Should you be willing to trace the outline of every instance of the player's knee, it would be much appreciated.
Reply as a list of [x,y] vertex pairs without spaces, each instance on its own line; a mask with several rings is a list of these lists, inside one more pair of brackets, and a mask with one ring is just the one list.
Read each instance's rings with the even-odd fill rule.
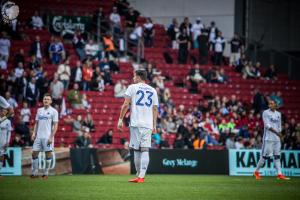
[[276,160],[280,159],[280,155],[274,155],[274,159]]
[[32,155],[32,159],[37,159],[38,157],[38,152],[33,152]]
[[140,150],[142,152],[148,152],[149,150],[149,148],[143,147],[141,147]]
[[46,159],[52,159],[52,152],[50,151],[51,152],[46,152]]

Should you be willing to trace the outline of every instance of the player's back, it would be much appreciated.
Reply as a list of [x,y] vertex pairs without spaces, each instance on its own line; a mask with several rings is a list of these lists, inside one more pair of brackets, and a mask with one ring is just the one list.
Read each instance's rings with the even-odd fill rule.
[[158,99],[156,90],[152,87],[144,83],[136,83],[138,84],[133,84],[129,86],[125,94],[127,96],[131,98],[131,111],[130,126],[137,127],[141,127],[153,129],[153,105],[158,106]]

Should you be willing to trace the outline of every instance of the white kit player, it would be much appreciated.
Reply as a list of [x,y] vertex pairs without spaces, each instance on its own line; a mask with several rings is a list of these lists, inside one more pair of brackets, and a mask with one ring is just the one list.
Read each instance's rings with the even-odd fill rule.
[[38,178],[38,158],[39,152],[45,152],[46,156],[46,167],[43,174],[42,178],[47,179],[48,177],[50,166],[51,166],[54,137],[58,127],[58,114],[57,110],[52,107],[51,108],[52,98],[50,94],[45,94],[43,98],[43,107],[37,110],[36,119],[33,132],[32,139],[34,142],[32,150],[32,173],[31,178]]
[[130,182],[143,183],[149,162],[149,149],[151,146],[151,138],[152,132],[156,132],[156,124],[158,109],[158,98],[156,90],[152,87],[146,84],[145,82],[147,79],[147,74],[145,70],[138,70],[134,72],[134,76],[133,78],[134,84],[131,84],[127,89],[125,93],[125,99],[121,109],[120,116],[118,122],[118,129],[122,131],[123,123],[123,119],[130,105],[130,140],[129,147],[134,150],[134,160],[135,166],[137,173],[137,177],[128,181]]
[[11,122],[7,117],[10,109],[0,108],[0,169],[1,171],[4,162],[4,158],[6,153],[6,149],[9,145],[11,134]]
[[0,96],[0,108],[7,109],[8,109],[8,112],[7,117],[9,117],[13,115],[14,113],[12,106],[10,105],[4,97]]
[[265,110],[263,113],[264,132],[263,139],[263,144],[262,149],[261,156],[256,169],[254,173],[254,175],[257,180],[261,179],[260,172],[259,174],[259,169],[263,166],[266,160],[270,159],[271,156],[273,156],[274,160],[275,167],[277,171],[277,178],[279,179],[286,180],[290,179],[282,175],[281,168],[280,156],[281,144],[281,140],[280,140],[282,128],[281,125],[282,121],[281,120],[281,113],[276,110],[277,105],[275,101],[270,99],[269,104],[269,109]]

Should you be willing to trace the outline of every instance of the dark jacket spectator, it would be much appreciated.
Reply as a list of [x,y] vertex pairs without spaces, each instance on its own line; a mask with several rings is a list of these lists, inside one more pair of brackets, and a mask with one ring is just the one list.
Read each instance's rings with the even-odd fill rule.
[[114,130],[110,129],[100,138],[99,139],[97,142],[97,144],[112,144],[113,136],[112,138],[113,132],[113,131]]

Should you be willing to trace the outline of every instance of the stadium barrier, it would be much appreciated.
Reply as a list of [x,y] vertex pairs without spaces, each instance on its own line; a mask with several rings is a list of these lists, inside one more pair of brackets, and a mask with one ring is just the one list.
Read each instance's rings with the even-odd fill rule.
[[[231,149],[229,152],[229,175],[242,176],[252,176],[255,169],[260,158],[261,151],[252,149],[246,150],[240,150]],[[300,176],[300,151],[281,151],[281,157],[282,173],[287,176]],[[274,163],[272,158],[267,160],[263,168],[261,168],[260,173],[264,176],[273,176],[277,175],[274,167]]]
[[[228,150],[196,150],[174,149],[150,149],[150,161],[147,172],[149,174],[229,174],[228,163]],[[136,172],[134,168],[133,156],[131,156],[131,173],[135,174]],[[130,154],[133,155],[133,152]]]
[[3,164],[4,164],[0,172],[1,175],[11,176],[14,175],[22,175],[21,164],[22,153],[21,148],[7,148],[7,152],[5,156],[5,160]]

